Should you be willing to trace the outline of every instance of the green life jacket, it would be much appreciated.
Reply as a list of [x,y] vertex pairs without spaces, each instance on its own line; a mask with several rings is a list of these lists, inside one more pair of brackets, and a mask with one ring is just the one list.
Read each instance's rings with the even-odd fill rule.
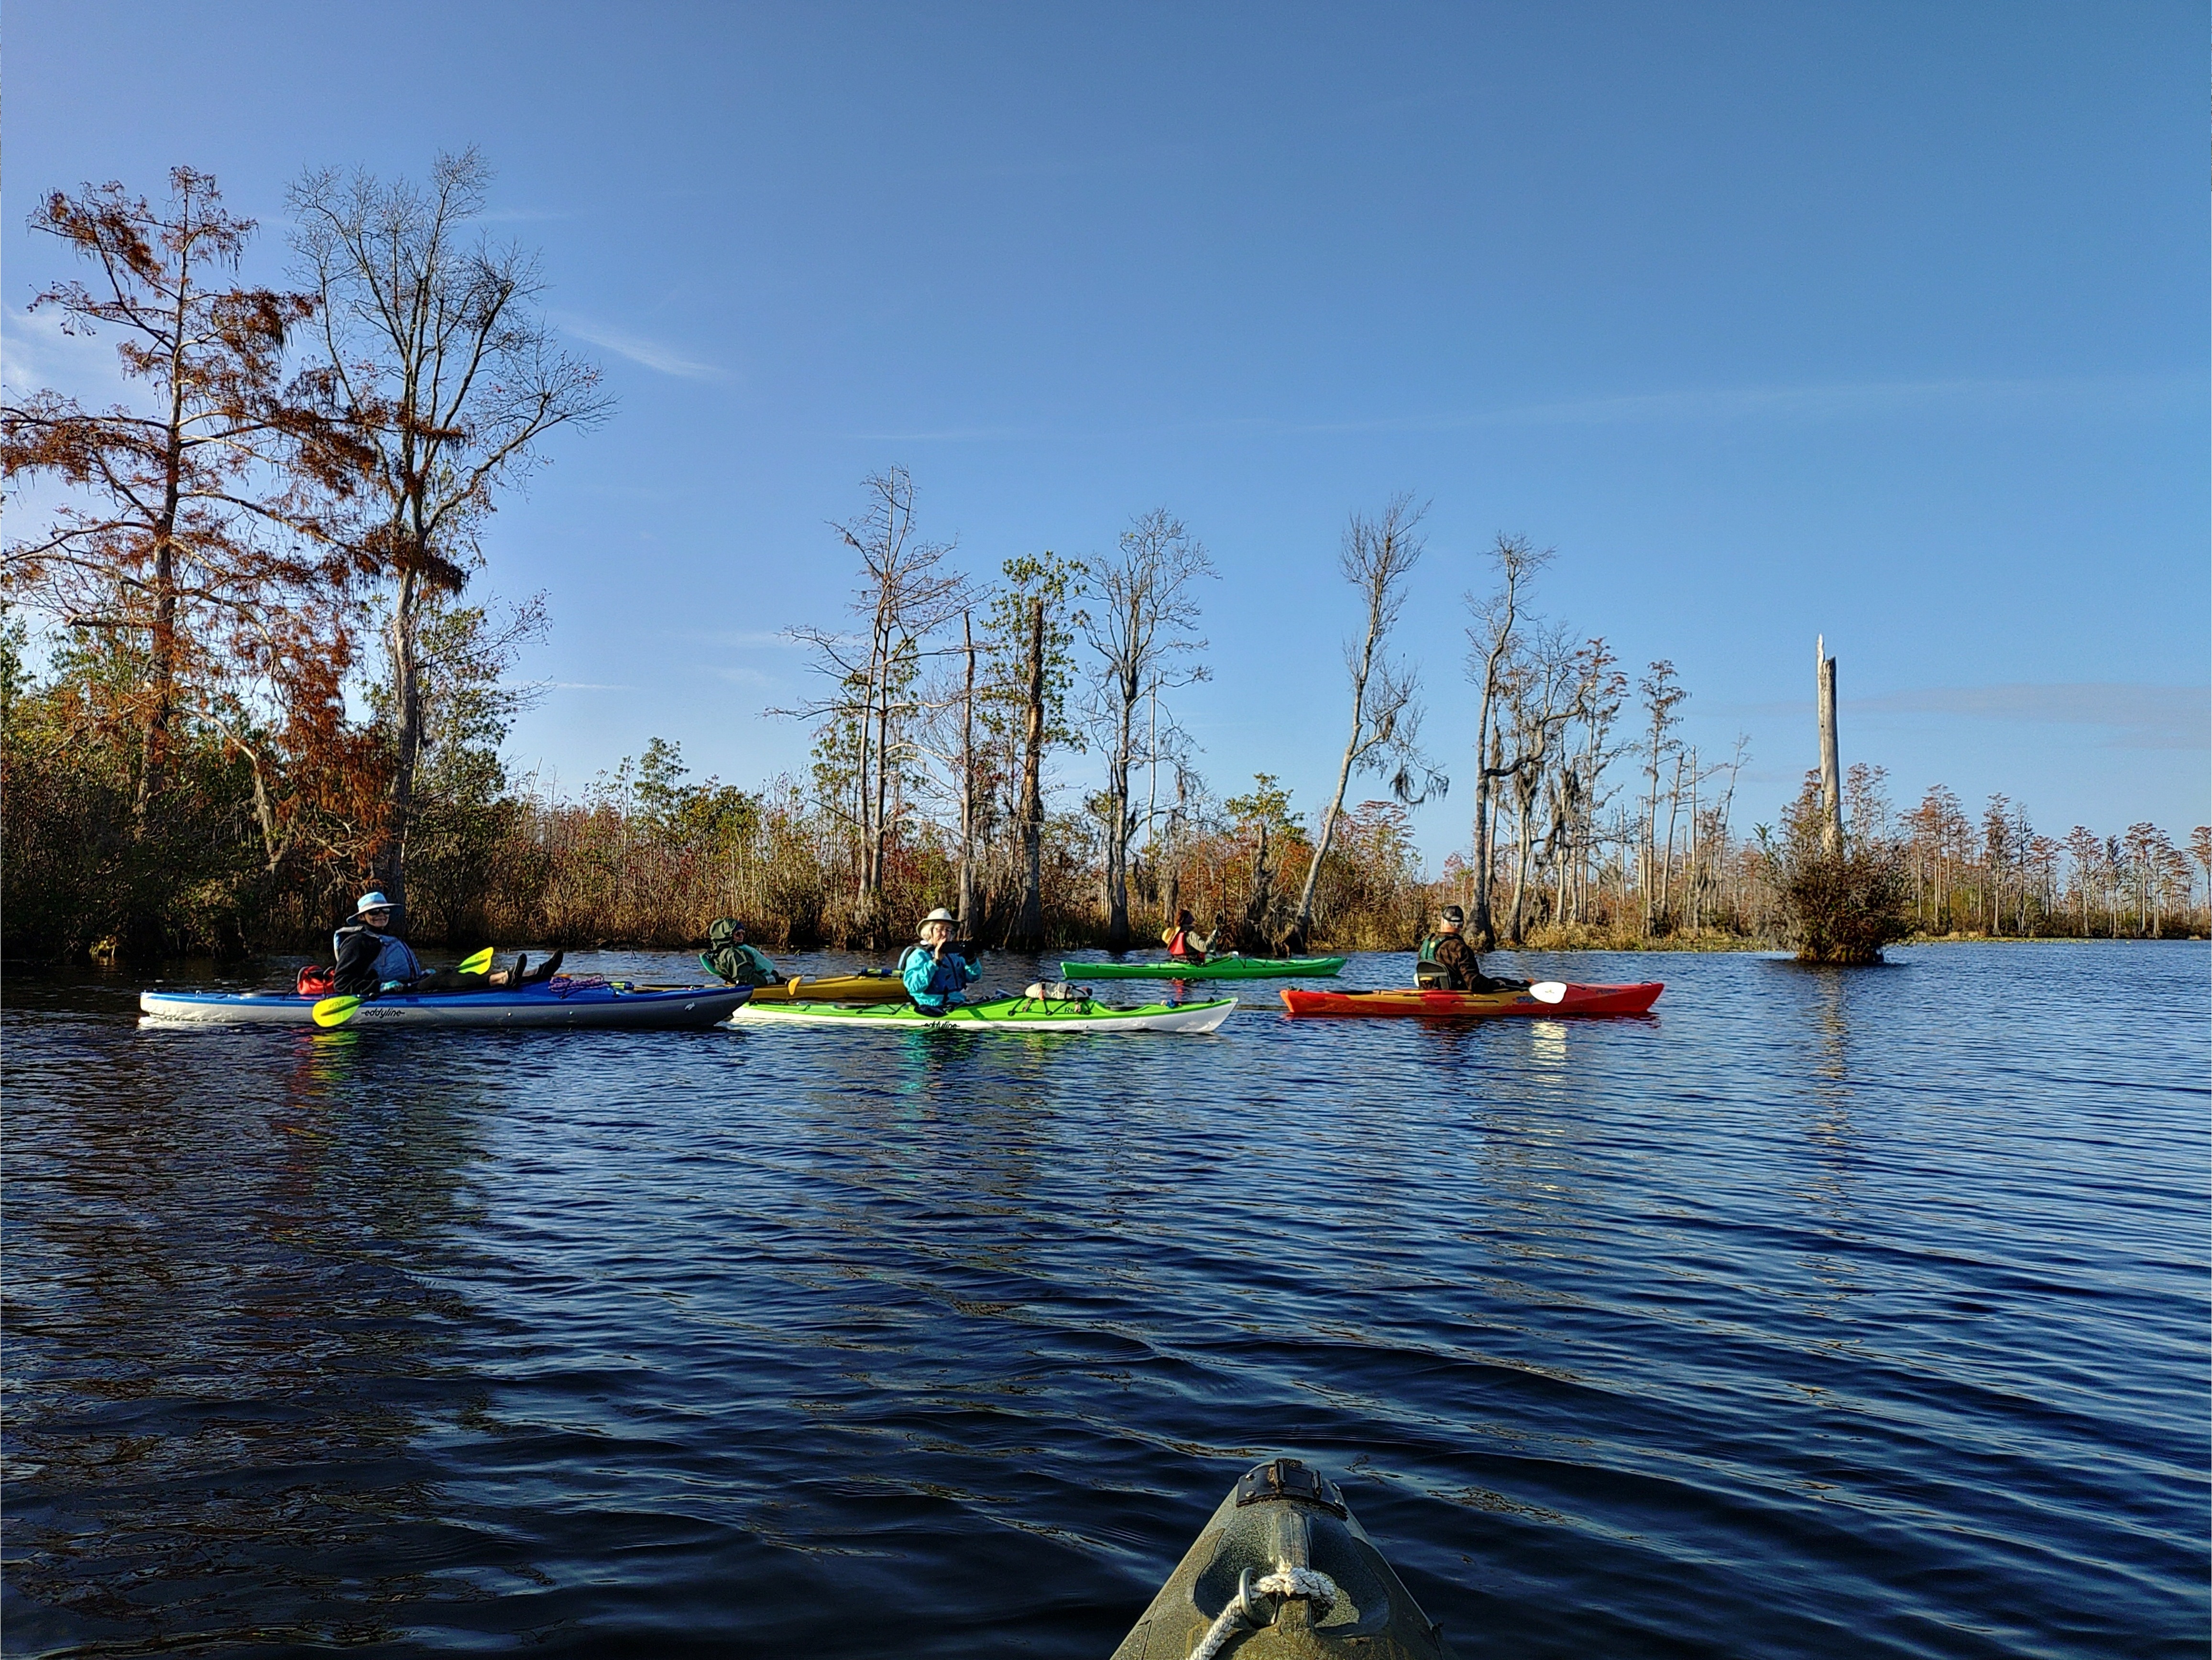
[[1416,984],[1421,988],[1436,988],[1444,985],[1448,976],[1443,966],[1434,959],[1434,951],[1438,937],[1431,934],[1424,937],[1420,944],[1416,969]]
[[733,918],[719,918],[710,924],[708,933],[708,951],[699,958],[703,967],[728,984],[757,987],[781,983],[772,963],[756,948],[733,939],[739,926]]

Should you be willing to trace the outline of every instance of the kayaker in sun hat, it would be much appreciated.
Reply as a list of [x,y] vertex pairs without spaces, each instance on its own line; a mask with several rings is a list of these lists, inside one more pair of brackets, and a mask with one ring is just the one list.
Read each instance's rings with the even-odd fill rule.
[[982,969],[969,958],[975,947],[954,939],[959,923],[950,910],[938,906],[923,919],[919,927],[920,943],[908,948],[900,961],[900,976],[915,1006],[925,1014],[939,1014],[963,1000],[965,988],[981,977]]
[[1462,907],[1450,903],[1439,910],[1437,932],[1423,943],[1416,982],[1425,988],[1461,991],[1486,992],[1527,988],[1527,982],[1488,977],[1482,973],[1479,956],[1461,933],[1465,920]]
[[519,956],[514,968],[485,974],[465,974],[454,970],[428,971],[406,942],[388,931],[397,908],[380,889],[362,894],[353,911],[334,933],[335,991],[344,995],[366,996],[387,988],[403,988],[411,993],[465,992],[518,986],[550,978],[559,967],[564,954],[557,951],[534,975],[527,971],[527,956]]
[[408,984],[422,977],[427,972],[407,943],[389,932],[396,908],[380,889],[362,893],[352,912],[333,933],[332,946],[336,964],[336,990],[343,994],[365,995],[390,984]]

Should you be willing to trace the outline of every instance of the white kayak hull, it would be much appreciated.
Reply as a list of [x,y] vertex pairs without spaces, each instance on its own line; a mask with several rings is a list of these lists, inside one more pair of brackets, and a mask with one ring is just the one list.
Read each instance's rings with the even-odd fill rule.
[[[750,988],[711,987],[640,989],[600,984],[553,990],[535,986],[514,992],[460,993],[416,996],[389,994],[364,1002],[343,1025],[344,1031],[368,1027],[648,1030],[703,1029],[726,1020],[750,995]],[[287,992],[225,993],[149,991],[141,992],[142,1024],[190,1027],[265,1025],[313,1027],[312,1010],[319,1000]]]
[[1218,1029],[1235,1009],[1235,1000],[1224,998],[1174,1006],[1152,1005],[1121,1010],[1093,1004],[1090,1013],[1054,1014],[1055,1006],[1010,998],[957,1006],[940,1016],[926,1016],[912,1007],[857,1007],[823,1003],[747,1004],[731,1016],[732,1025],[791,1025],[834,1026],[879,1031],[929,1030],[1014,1034],[1027,1032],[1133,1033],[1138,1032],[1209,1033]]

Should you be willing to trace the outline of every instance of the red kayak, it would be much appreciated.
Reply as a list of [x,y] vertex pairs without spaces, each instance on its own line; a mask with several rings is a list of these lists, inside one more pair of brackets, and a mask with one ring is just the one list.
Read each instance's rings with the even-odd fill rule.
[[1619,985],[1583,985],[1542,982],[1527,990],[1484,993],[1413,989],[1370,991],[1285,989],[1279,994],[1291,1014],[1368,1017],[1535,1017],[1642,1014],[1648,1012],[1663,991],[1663,982]]

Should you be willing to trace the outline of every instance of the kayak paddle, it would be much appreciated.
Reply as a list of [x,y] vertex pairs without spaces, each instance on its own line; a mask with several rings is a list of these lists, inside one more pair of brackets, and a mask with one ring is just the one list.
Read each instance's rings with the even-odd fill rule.
[[[314,1023],[319,1027],[331,1029],[343,1025],[355,1015],[366,999],[361,996],[340,994],[323,999],[314,1004],[311,1012]],[[495,957],[494,948],[485,947],[463,959],[456,971],[465,974],[483,974],[489,971]]]
[[1568,988],[1565,982],[1547,982],[1532,984],[1529,988],[1530,994],[1538,1001],[1556,1005],[1564,1000]]

